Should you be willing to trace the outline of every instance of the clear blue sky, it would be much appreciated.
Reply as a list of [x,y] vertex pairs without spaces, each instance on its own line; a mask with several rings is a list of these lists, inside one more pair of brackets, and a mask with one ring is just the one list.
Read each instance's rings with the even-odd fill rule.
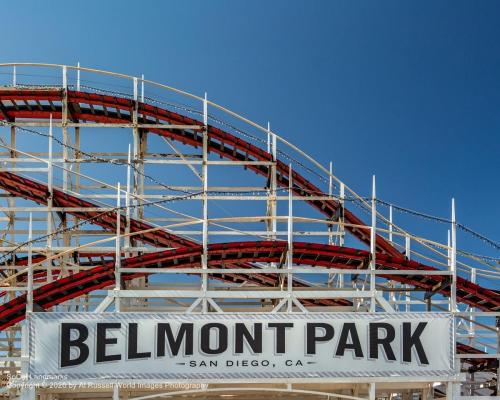
[[[451,196],[456,197],[459,221],[497,240],[500,215],[500,3],[496,1],[304,1],[41,1],[26,0],[2,2],[2,62],[25,61],[77,64],[138,75],[199,94],[207,91],[210,98],[262,124],[271,121],[273,129],[326,164],[332,159],[336,174],[361,194],[369,195],[371,175],[377,174],[379,196],[385,200],[433,214],[449,217]],[[498,256],[492,249],[471,242],[467,249]]]

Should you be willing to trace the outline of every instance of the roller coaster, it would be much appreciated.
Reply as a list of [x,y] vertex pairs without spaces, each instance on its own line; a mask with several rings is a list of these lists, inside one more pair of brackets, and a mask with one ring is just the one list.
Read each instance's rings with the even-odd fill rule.
[[[64,399],[81,398],[163,398],[181,396],[196,398],[379,398],[464,398],[499,395],[500,301],[498,258],[479,255],[457,248],[457,230],[461,230],[498,251],[498,243],[456,222],[454,204],[451,219],[433,218],[449,234],[446,243],[413,232],[412,216],[433,220],[431,216],[391,205],[377,198],[374,177],[370,196],[360,196],[318,161],[267,127],[261,126],[203,97],[138,77],[81,67],[51,64],[0,63],[0,185],[3,211],[1,243],[0,365],[3,386],[0,390],[2,398]],[[455,317],[455,356],[458,379],[451,381],[377,379],[372,382],[355,379],[314,382],[303,381],[211,383],[197,390],[121,389],[19,388],[8,381],[24,373],[29,356],[26,351],[27,331],[24,321],[28,314],[56,311],[101,313],[107,310],[115,312],[213,313],[416,312],[449,312]],[[400,218],[411,228],[396,223],[393,214],[399,210],[410,214]]]

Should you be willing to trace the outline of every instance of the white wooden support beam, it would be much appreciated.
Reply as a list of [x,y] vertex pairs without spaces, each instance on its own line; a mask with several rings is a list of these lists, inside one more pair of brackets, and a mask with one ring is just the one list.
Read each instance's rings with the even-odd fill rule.
[[286,303],[288,303],[289,299],[287,298],[282,298],[278,303],[271,311],[272,314],[279,312],[281,309],[285,304]]
[[452,214],[451,218],[452,222],[451,227],[451,249],[450,270],[452,273],[451,291],[450,298],[451,312],[457,312],[456,295],[457,286],[456,261],[457,248],[456,233],[456,224],[455,201],[453,197],[452,202]]
[[371,400],[376,400],[376,386],[375,382],[371,382],[373,383],[369,383],[369,388],[368,399]]
[[63,144],[62,148],[63,166],[62,174],[63,180],[63,190],[66,191],[68,190],[68,182],[70,178],[69,173],[69,166],[68,162],[69,156],[69,141],[67,129],[68,115],[68,102],[67,89],[64,87],[62,97],[62,109],[61,124]]
[[288,215],[287,254],[287,268],[289,272],[287,275],[287,291],[289,297],[287,307],[287,311],[290,312],[292,311],[292,301],[293,279],[292,266],[293,268],[293,179],[292,174],[293,176],[292,164],[289,164],[289,179],[288,196],[289,194],[288,203]]
[[199,297],[190,305],[186,311],[187,315],[188,314],[192,313],[197,306],[201,303],[203,299],[200,297]]
[[271,132],[271,152],[273,165],[272,163],[271,168],[271,209],[272,225],[273,239],[276,239],[277,223],[277,218],[276,220],[277,212],[277,198],[276,200],[277,192],[277,142],[276,135]]
[[[329,163],[329,179],[328,194],[330,198],[333,194],[333,175],[332,177],[333,169],[333,165],[331,161]],[[328,244],[332,245],[334,244],[333,237],[334,239],[333,232],[333,225],[329,224],[328,227],[328,233],[329,231],[328,240]]]
[[[127,168],[126,175],[127,173],[126,180],[126,189],[125,202],[126,210],[125,208],[126,219],[125,234],[125,238],[124,247],[128,249],[131,244],[130,236],[127,235],[130,233],[130,219],[131,215],[130,208],[130,203],[131,181],[131,168],[132,158],[131,149],[131,145],[129,142],[128,151]],[[131,256],[128,253],[127,256]]]
[[[203,194],[202,205],[203,209],[202,212],[203,216],[202,235],[202,269],[208,269],[208,198],[207,200],[208,185],[208,107],[207,92],[205,94],[203,104],[203,119],[204,127],[203,132],[202,155],[202,178]],[[208,312],[207,295],[206,295],[208,288],[208,278],[207,274],[202,274],[202,290],[203,294],[202,307],[202,312],[204,313]]]
[[[472,346],[476,345],[475,344],[475,337],[476,323],[474,313],[475,313],[475,309],[474,307],[470,307],[469,312],[470,313],[469,318],[470,319],[469,326],[469,334],[471,335],[469,344]],[[475,284],[477,279],[477,269],[475,268],[471,268],[471,282]],[[499,328],[496,330],[500,332]]]
[[393,307],[388,300],[384,298],[382,294],[377,294],[376,297],[377,301],[383,309],[385,312],[389,312],[391,313],[395,312],[394,308]]
[[[375,175],[373,175],[372,180],[372,190],[371,213],[371,220],[370,243],[370,272],[372,272],[370,275],[370,292],[374,294],[375,293],[376,287],[376,277],[373,273],[376,268],[376,182]],[[375,313],[376,309],[376,303],[374,295],[372,296],[370,303],[370,311]]]
[[119,385],[114,385],[113,388],[113,400],[120,400],[120,390]]
[[208,297],[207,301],[214,309],[217,313],[222,313],[224,312],[220,307],[213,299],[209,298]]
[[94,310],[93,312],[98,313],[105,312],[109,306],[113,303],[114,300],[119,301],[119,299],[118,297],[106,296],[99,304]]
[[342,209],[339,221],[341,222],[340,227],[339,225],[339,230],[341,234],[339,237],[339,245],[344,247],[345,237],[344,214],[343,209],[344,211],[345,199],[345,186],[343,182],[341,182],[339,191],[340,190],[339,194],[340,202]]
[[[116,230],[115,253],[115,269],[114,273],[115,277],[115,290],[119,292],[121,289],[121,271],[120,273],[121,265],[121,217],[120,206],[121,202],[120,183],[119,181],[117,184],[117,198],[116,202],[117,206],[116,216]],[[115,308],[116,312],[121,312],[121,302],[119,296],[115,298]]]
[[[48,192],[47,203],[47,225],[46,229],[47,237],[46,241],[47,251],[47,258],[49,258],[51,254],[52,240],[52,233],[53,217],[52,213],[53,199],[53,137],[52,114],[50,114],[49,125],[48,150],[48,167],[47,188]],[[52,261],[48,260],[47,263],[47,282],[53,282],[52,269]]]
[[32,241],[33,237],[32,232],[32,214],[30,211],[29,216],[29,227],[28,240],[29,244],[28,245],[28,271],[27,298],[26,313],[33,312],[33,276],[32,253],[32,246],[33,248]]

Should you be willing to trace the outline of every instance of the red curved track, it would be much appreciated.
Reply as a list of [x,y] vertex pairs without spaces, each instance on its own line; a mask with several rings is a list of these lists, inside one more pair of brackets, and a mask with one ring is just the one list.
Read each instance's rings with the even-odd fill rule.
[[[17,119],[49,119],[51,114],[54,119],[62,118],[62,109],[63,91],[59,89],[1,89],[0,100],[4,105],[0,108],[0,119],[13,121]],[[135,105],[134,100],[100,94],[72,91],[67,91],[67,99],[70,119],[77,121],[86,121],[108,123],[130,123]],[[208,151],[229,159],[240,161],[271,161],[271,154],[245,141],[210,125],[208,131]],[[163,109],[143,103],[137,103],[139,123],[161,123],[179,125],[203,125],[200,121]],[[203,138],[201,132],[190,130],[151,129],[149,131],[182,143],[196,147],[201,147]],[[295,193],[302,196],[322,194],[320,189],[297,173],[293,171],[293,189]],[[309,203],[329,218],[333,218],[339,208],[339,203],[333,200],[308,200]],[[279,186],[288,187],[288,165],[277,159],[277,179]],[[380,235],[376,237],[377,250],[388,254],[399,255],[398,251]],[[347,229],[369,246],[370,234],[369,229],[349,227]],[[364,225],[362,221],[348,210],[344,210],[344,218],[347,223],[355,225]],[[270,174],[267,165],[248,165],[247,168],[266,177]],[[102,111],[93,107],[102,107]]]
[[[16,196],[31,200],[39,204],[47,204],[48,190],[47,186],[39,182],[7,172],[0,172],[0,188]],[[163,229],[139,234],[134,237],[138,240],[155,247],[197,247],[198,244],[188,239],[169,233]],[[96,211],[68,211],[67,213],[83,219],[93,218],[90,222],[109,231],[116,232],[116,212]],[[265,274],[258,274],[244,275],[229,274],[222,276],[213,276],[216,278],[235,283],[243,283],[248,281],[262,286],[276,286],[278,278]],[[73,208],[100,208],[94,204],[63,192],[55,188],[52,193],[53,206]],[[130,232],[133,233],[153,229],[153,225],[130,218]],[[350,305],[348,301],[341,299],[337,300],[319,299],[315,301],[308,301],[320,305]],[[121,233],[125,232],[126,219],[122,214],[121,219]],[[238,263],[237,268],[253,268],[249,263]],[[92,259],[93,256],[103,256],[85,252],[83,257]],[[308,286],[301,282],[296,282],[296,286]]]
[[[52,115],[56,120],[62,116],[63,91],[59,89],[1,89],[0,94],[0,119],[11,121],[18,119],[47,119]],[[73,120],[110,123],[131,123],[131,116],[136,103],[129,99],[92,93],[67,91],[69,117]],[[271,161],[271,155],[262,149],[217,128],[208,126],[209,151],[231,160],[244,161]],[[109,285],[105,279],[97,281],[95,276],[89,278],[85,271],[44,286],[37,290],[37,303],[49,307],[68,298],[78,296],[85,287],[89,291]],[[366,267],[369,254],[365,251],[344,248],[335,254],[330,253],[334,246],[318,245],[311,245],[317,253],[311,253],[309,248],[302,253],[294,253],[295,262],[339,268],[350,268],[354,265]],[[483,310],[500,310],[500,296],[497,291],[485,289],[459,277],[457,287],[457,300]],[[45,185],[11,173],[0,172],[0,187],[13,194],[44,204],[48,191]],[[436,269],[406,259],[385,239],[377,235],[376,242],[378,267],[400,270],[409,269]],[[198,121],[170,111],[139,102],[137,106],[140,123],[160,123],[180,125],[203,125]],[[180,247],[197,251],[198,246],[189,240],[163,231],[158,231],[140,235],[138,239],[153,246]],[[202,147],[202,135],[200,131],[188,130],[148,129],[154,133],[196,147]],[[396,275],[384,277],[427,289],[438,288],[445,278],[441,276],[415,276]],[[116,213],[70,212],[82,219],[96,217],[92,222],[107,230],[115,230]],[[229,274],[218,278],[239,282],[243,280],[267,286],[276,286],[276,276],[253,274],[247,276]],[[53,204],[60,207],[96,207],[92,204],[54,189]],[[321,190],[294,171],[293,176],[293,192],[302,196],[321,194]],[[328,218],[335,218],[341,204],[333,200],[312,200],[305,200]],[[21,318],[17,312],[9,311],[16,304],[21,307],[22,297],[0,307],[1,326],[8,326]],[[277,160],[278,185],[288,187],[288,168],[286,164]],[[273,254],[281,246],[279,242],[274,242],[274,250],[260,248],[259,255],[263,261],[278,261]],[[369,245],[369,229],[348,227],[349,231],[364,243]],[[345,220],[348,224],[363,225],[362,221],[349,211],[343,209]],[[249,169],[263,176],[269,176],[269,168],[264,165],[247,165]],[[131,232],[149,229],[149,225],[140,221],[131,221]],[[109,273],[109,263],[90,270],[104,277]],[[243,261],[253,261],[257,258],[253,255],[247,260],[239,258],[232,259],[240,268]],[[55,295],[62,285],[69,285],[62,296]],[[438,292],[448,296],[449,290],[445,285]],[[231,268],[226,259],[221,265]],[[161,253],[145,256],[159,257]]]
[[[96,290],[111,286],[115,283],[114,266],[114,261],[109,261],[101,265],[61,279],[36,289],[33,294],[33,298],[38,307],[45,309]],[[222,267],[229,265],[250,262],[279,262],[287,246],[287,242],[269,241],[258,242],[235,242],[209,245],[208,252],[208,268]],[[299,242],[294,243],[293,260],[295,264],[333,268],[357,268],[365,263],[369,256],[369,252],[345,247]],[[181,248],[127,258],[122,260],[122,268],[195,268],[200,266],[202,250],[200,245]],[[14,299],[0,308],[0,331],[23,319],[26,312],[26,300],[24,295]],[[392,257],[381,254],[381,258],[377,263],[378,269],[389,270],[414,269],[418,267],[430,268],[402,259],[397,262]],[[475,353],[481,353],[467,345],[457,343],[458,352]],[[131,280],[145,274],[122,274],[123,280]],[[479,363],[485,363],[489,360],[472,360],[477,369]],[[403,281],[408,279],[404,277],[387,275],[391,279],[397,278]],[[269,276],[277,278],[275,274]]]

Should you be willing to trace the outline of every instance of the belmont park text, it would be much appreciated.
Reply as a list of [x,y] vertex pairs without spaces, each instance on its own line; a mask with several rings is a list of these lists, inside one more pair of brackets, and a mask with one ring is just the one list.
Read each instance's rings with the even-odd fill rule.
[[[292,321],[287,322],[221,323],[212,323],[196,324],[185,322],[156,323],[154,329],[142,329],[140,324],[133,322],[99,322],[88,325],[80,322],[60,322],[59,368],[73,367],[88,362],[99,364],[120,361],[128,361],[167,357],[173,358],[180,357],[186,366],[192,367],[217,366],[221,365],[238,367],[253,366],[266,366],[261,358],[285,355],[292,348],[303,347],[303,360],[286,360],[286,366],[299,366],[308,361],[316,354],[328,353],[332,358],[340,358],[348,356],[352,359],[376,360],[380,359],[400,363],[417,363],[424,366],[429,364],[426,348],[421,338],[426,329],[427,322],[371,322],[361,327],[351,322],[334,323],[326,322],[309,322],[299,326]],[[296,338],[299,333],[301,340],[289,340],[292,336]],[[241,356],[248,356],[252,358],[243,360]]]

